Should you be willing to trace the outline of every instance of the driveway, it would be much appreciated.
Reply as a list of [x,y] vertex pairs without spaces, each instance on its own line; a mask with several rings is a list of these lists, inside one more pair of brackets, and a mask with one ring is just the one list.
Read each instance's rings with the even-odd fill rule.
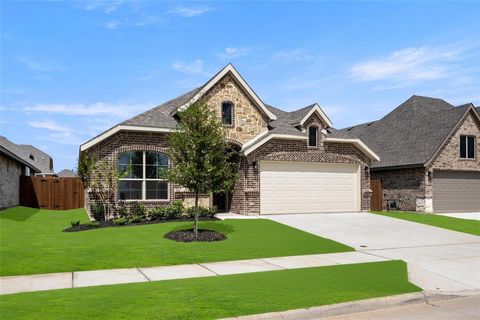
[[452,217],[456,218],[467,219],[476,220],[480,220],[480,212],[470,212],[466,213],[442,213],[438,215],[440,215]]
[[365,254],[392,259],[400,259],[408,262],[409,280],[425,290],[445,294],[472,294],[480,292],[480,237],[430,226],[398,219],[367,213],[341,213],[337,214],[300,214],[263,216],[266,218],[324,237],[346,244]]

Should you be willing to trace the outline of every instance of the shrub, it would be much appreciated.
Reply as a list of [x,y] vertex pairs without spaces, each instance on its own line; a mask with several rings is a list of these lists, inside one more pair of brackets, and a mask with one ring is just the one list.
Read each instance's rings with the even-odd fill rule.
[[123,202],[122,202],[117,206],[116,210],[116,214],[117,213],[119,217],[123,218],[127,218],[129,214],[128,215],[128,211]]
[[80,221],[78,220],[74,221],[71,221],[71,227],[74,227],[80,225]]
[[144,219],[144,217],[139,216],[135,216],[128,221],[131,223],[138,223],[143,221]]
[[179,218],[182,214],[184,211],[183,201],[175,201],[173,204],[165,208],[164,211],[165,216],[169,219]]
[[119,225],[123,225],[127,224],[128,220],[125,218],[117,218],[119,219],[114,219],[113,222],[114,224]]
[[166,216],[165,208],[159,207],[161,208],[154,208],[148,211],[148,218],[151,220],[157,220],[163,218],[167,217]]
[[143,204],[138,202],[135,202],[132,206],[130,212],[132,216],[139,216],[144,217],[146,213],[146,210]]
[[190,218],[194,218],[196,210],[197,212],[198,210],[198,216],[201,217],[206,217],[211,218],[215,216],[218,212],[217,208],[215,207],[206,208],[206,207],[199,206],[198,208],[192,207],[186,209],[186,213]]
[[98,203],[93,203],[91,206],[90,210],[91,214],[96,221],[100,221],[104,220],[105,215],[104,214],[104,208],[102,204]]
[[87,224],[84,224],[90,228],[96,228],[100,227],[100,223],[96,221],[92,221],[94,222],[85,223]]

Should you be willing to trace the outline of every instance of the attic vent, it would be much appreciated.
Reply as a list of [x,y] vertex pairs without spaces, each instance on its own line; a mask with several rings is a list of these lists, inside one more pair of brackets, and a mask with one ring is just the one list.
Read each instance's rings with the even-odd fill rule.
[[31,160],[35,160],[34,156],[31,154],[30,153],[29,157]]
[[368,127],[375,123],[375,122],[375,121],[368,124],[367,123],[367,127]]
[[350,131],[354,128],[352,127],[346,129],[348,130],[346,131]]

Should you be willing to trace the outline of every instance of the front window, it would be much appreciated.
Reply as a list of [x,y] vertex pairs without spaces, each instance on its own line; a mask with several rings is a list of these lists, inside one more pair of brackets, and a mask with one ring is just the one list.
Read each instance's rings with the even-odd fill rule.
[[460,135],[460,158],[467,159],[474,159],[475,157],[475,137],[473,136],[466,136],[462,135],[461,137]]
[[312,126],[308,128],[308,135],[309,133],[308,140],[308,146],[311,147],[316,147],[317,145],[317,135],[318,131],[317,127]]
[[224,102],[223,104],[222,102],[222,114],[221,112],[222,121],[224,124],[231,125],[233,124],[233,107],[232,103],[228,102]]
[[168,168],[168,157],[163,153],[147,151],[128,151],[120,154],[118,160],[118,167],[122,177],[119,183],[119,199],[124,200],[167,200],[169,187],[165,175]]

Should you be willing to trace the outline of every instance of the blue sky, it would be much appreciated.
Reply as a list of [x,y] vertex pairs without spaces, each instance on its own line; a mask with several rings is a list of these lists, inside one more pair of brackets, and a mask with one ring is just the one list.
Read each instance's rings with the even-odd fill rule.
[[1,71],[0,133],[16,143],[33,144],[53,156],[56,172],[66,168],[75,168],[79,145],[113,125],[204,83],[230,61],[265,102],[286,110],[293,110],[318,101],[338,128],[380,118],[413,94],[427,95],[442,98],[456,105],[470,102],[480,103],[480,4],[473,2],[187,2],[95,1],[79,2],[1,1]]

